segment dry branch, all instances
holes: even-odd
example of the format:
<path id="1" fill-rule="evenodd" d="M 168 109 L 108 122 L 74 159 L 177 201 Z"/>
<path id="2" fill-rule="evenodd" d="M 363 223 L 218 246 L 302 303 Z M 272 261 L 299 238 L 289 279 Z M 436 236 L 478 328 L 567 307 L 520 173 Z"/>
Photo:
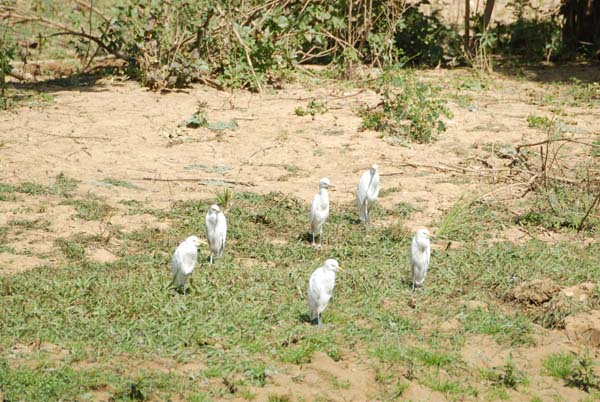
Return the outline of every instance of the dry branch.
<path id="1" fill-rule="evenodd" d="M 257 185 L 250 182 L 243 182 L 231 180 L 227 180 L 218 178 L 219 179 L 214 179 L 208 178 L 210 179 L 174 178 L 168 178 L 166 179 L 162 178 L 144 177 L 141 178 L 130 178 L 130 180 L 135 181 L 146 181 L 169 182 L 194 182 L 199 185 L 206 186 L 211 186 L 208 184 L 203 183 L 199 180 L 213 180 L 223 182 L 228 184 L 245 186 L 248 187 L 253 187 Z"/>
<path id="2" fill-rule="evenodd" d="M 262 88 L 259 80 L 255 72 L 255 71 L 250 55 L 250 51 L 248 47 L 244 42 L 239 34 L 235 28 L 235 26 L 232 26 L 232 30 L 235 36 L 244 49 L 247 61 L 251 70 L 253 76 L 256 82 L 259 92 L 262 92 Z"/>

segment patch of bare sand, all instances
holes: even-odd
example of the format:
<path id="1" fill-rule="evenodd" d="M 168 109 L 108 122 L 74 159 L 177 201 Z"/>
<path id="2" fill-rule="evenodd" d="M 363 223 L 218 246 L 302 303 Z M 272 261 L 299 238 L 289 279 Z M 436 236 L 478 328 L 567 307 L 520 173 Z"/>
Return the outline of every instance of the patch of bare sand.
<path id="1" fill-rule="evenodd" d="M 207 368 L 203 358 L 198 355 L 191 356 L 187 362 L 179 362 L 171 358 L 157 357 L 140 359 L 124 354 L 120 354 L 101 361 L 80 361 L 73 364 L 73 368 L 80 370 L 85 369 L 102 369 L 133 372 L 143 371 L 164 372 L 162 373 L 174 372 L 189 375 L 193 375 Z"/>
<path id="2" fill-rule="evenodd" d="M 596 310 L 571 316 L 565 318 L 565 330 L 570 341 L 589 346 L 595 348 L 600 348 L 600 311 Z"/>
<path id="3" fill-rule="evenodd" d="M 534 325 L 535 344 L 531 346 L 507 346 L 496 343 L 490 336 L 477 334 L 468 335 L 465 344 L 461 350 L 461 354 L 465 363 L 472 368 L 494 369 L 496 372 L 500 372 L 507 361 L 511 360 L 521 374 L 528 380 L 527 384 L 519 385 L 516 391 L 509 393 L 514 400 L 520 400 L 526 395 L 538 395 L 545 401 L 555 400 L 559 398 L 563 400 L 582 400 L 590 395 L 576 388 L 568 387 L 564 382 L 551 377 L 544 371 L 543 364 L 550 354 L 575 352 L 579 351 L 578 347 L 571 342 L 564 331 L 550 331 Z"/>
<path id="4" fill-rule="evenodd" d="M 103 248 L 94 248 L 94 249 L 86 251 L 86 255 L 89 260 L 94 262 L 103 263 L 108 263 L 116 261 L 118 257 L 109 251 Z"/>
<path id="5" fill-rule="evenodd" d="M 35 256 L 27 255 L 18 255 L 6 252 L 2 252 L 0 255 L 0 275 L 4 275 L 15 274 L 23 272 L 38 266 L 45 265 L 47 261 Z"/>
<path id="6" fill-rule="evenodd" d="M 33 368 L 51 362 L 57 364 L 63 364 L 70 354 L 69 350 L 55 344 L 47 342 L 42 342 L 38 340 L 38 341 L 27 344 L 18 343 L 6 351 L 6 355 L 10 363 L 13 367 L 22 366 Z M 31 355 L 37 355 L 34 357 Z"/>
<path id="7" fill-rule="evenodd" d="M 401 400 L 416 402 L 443 402 L 447 400 L 440 392 L 432 390 L 431 389 L 413 382 L 412 382 L 405 391 L 401 394 Z"/>
<path id="8" fill-rule="evenodd" d="M 319 398 L 330 401 L 371 401 L 376 400 L 375 371 L 365 362 L 361 361 L 357 354 L 352 353 L 345 355 L 341 361 L 336 362 L 324 353 L 318 352 L 313 355 L 311 363 L 302 366 L 286 365 L 274 375 L 268 378 L 268 383 L 263 387 L 253 387 L 249 390 L 257 396 L 257 400 L 267 400 L 270 395 L 288 396 L 292 400 L 315 400 Z"/>

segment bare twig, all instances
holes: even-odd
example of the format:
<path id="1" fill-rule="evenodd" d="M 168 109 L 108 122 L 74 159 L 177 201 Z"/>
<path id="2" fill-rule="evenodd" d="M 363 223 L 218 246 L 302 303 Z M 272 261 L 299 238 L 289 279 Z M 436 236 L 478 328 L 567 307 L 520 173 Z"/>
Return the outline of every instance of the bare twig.
<path id="1" fill-rule="evenodd" d="M 110 22 L 110 18 L 109 18 L 101 12 L 90 3 L 88 3 L 82 0 L 73 0 L 75 3 L 91 11 L 92 11 L 102 18 L 105 22 L 109 23 Z"/>
<path id="2" fill-rule="evenodd" d="M 146 181 L 169 182 L 194 182 L 199 185 L 206 186 L 210 186 L 210 184 L 206 184 L 201 182 L 202 179 L 194 178 L 195 179 L 189 178 L 169 178 L 165 179 L 161 178 L 145 177 L 139 178 L 130 178 L 130 180 L 135 181 Z M 220 178 L 218 179 L 214 179 L 228 184 L 245 186 L 248 187 L 252 187 L 257 186 L 253 183 L 249 182 L 243 182 L 231 180 L 225 180 Z"/>
<path id="3" fill-rule="evenodd" d="M 591 212 L 596 206 L 600 201 L 600 193 L 599 191 L 596 197 L 586 212 L 586 213 L 580 222 L 577 229 L 577 232 L 579 232 L 583 229 L 585 222 L 588 218 Z"/>
<path id="4" fill-rule="evenodd" d="M 233 25 L 232 28 L 234 34 L 237 39 L 244 49 L 247 61 L 251 70 L 253 76 L 256 82 L 259 92 L 262 92 L 262 87 L 258 78 L 255 72 L 255 70 L 250 56 L 250 52 L 248 47 L 244 42 L 239 34 L 235 28 L 235 25 Z"/>

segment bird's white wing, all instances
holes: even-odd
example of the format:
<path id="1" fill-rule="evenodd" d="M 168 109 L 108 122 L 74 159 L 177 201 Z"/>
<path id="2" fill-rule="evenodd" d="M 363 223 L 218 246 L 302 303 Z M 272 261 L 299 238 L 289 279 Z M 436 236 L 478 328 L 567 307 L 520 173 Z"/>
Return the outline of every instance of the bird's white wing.
<path id="1" fill-rule="evenodd" d="M 369 183 L 369 181 L 370 175 L 368 171 L 364 172 L 359 181 L 358 187 L 357 190 L 357 202 L 358 206 L 363 204 L 367 194 Z"/>
<path id="2" fill-rule="evenodd" d="M 377 199 L 379 193 L 380 187 L 380 179 L 378 171 L 370 180 L 370 184 L 368 192 L 369 199 L 373 201 L 373 200 Z"/>
<path id="3" fill-rule="evenodd" d="M 320 267 L 319 269 L 315 270 L 311 276 L 309 281 L 308 294 L 308 301 L 309 309 L 311 313 L 311 318 L 315 318 L 317 313 L 320 302 L 322 292 L 321 290 L 320 275 L 322 271 Z"/>
<path id="4" fill-rule="evenodd" d="M 177 275 L 181 268 L 180 259 L 178 253 L 179 255 L 180 248 L 178 247 L 174 253 L 172 257 L 172 262 L 171 260 L 172 266 L 172 275 L 175 276 Z"/>
<path id="5" fill-rule="evenodd" d="M 205 234 L 207 238 L 209 238 L 211 231 L 212 225 L 210 221 L 210 213 L 207 213 L 205 219 Z"/>
<path id="6" fill-rule="evenodd" d="M 227 225 L 225 215 L 219 212 L 217 219 L 217 224 L 215 228 L 215 237 L 217 241 L 216 245 L 219 251 L 218 254 L 221 255 L 223 251 L 226 242 L 227 232 Z"/>
<path id="7" fill-rule="evenodd" d="M 316 194 L 313 198 L 310 211 L 310 219 L 311 225 L 314 220 L 315 220 L 317 212 L 319 205 L 319 194 Z"/>
<path id="8" fill-rule="evenodd" d="M 197 251 L 196 247 L 192 244 L 185 243 L 180 251 L 178 248 L 179 253 L 176 253 L 179 261 L 180 271 L 188 275 L 192 273 L 194 269 L 196 263 L 197 257 Z"/>

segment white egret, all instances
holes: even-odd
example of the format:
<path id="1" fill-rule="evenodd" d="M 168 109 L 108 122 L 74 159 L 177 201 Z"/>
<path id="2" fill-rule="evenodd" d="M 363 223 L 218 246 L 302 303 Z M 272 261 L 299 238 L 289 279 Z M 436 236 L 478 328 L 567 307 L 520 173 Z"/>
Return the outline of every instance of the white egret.
<path id="1" fill-rule="evenodd" d="M 219 258 L 222 256 L 226 241 L 227 229 L 227 225 L 225 216 L 218 205 L 212 205 L 207 212 L 205 225 L 206 235 L 211 253 L 210 258 L 210 263 L 212 264 L 214 258 Z"/>
<path id="2" fill-rule="evenodd" d="M 430 232 L 426 229 L 419 229 L 416 233 L 412 240 L 412 241 L 409 259 L 412 273 L 412 288 L 413 292 L 417 286 L 423 286 L 427 272 L 430 260 Z"/>
<path id="3" fill-rule="evenodd" d="M 320 189 L 313 199 L 310 211 L 310 219 L 312 238 L 312 245 L 315 245 L 315 237 L 319 235 L 320 244 L 322 244 L 322 228 L 328 217 L 329 213 L 329 201 L 328 188 L 332 186 L 328 178 L 322 178 L 319 183 Z"/>
<path id="4" fill-rule="evenodd" d="M 318 326 L 322 325 L 321 313 L 325 310 L 331 298 L 335 284 L 336 273 L 343 269 L 339 266 L 338 261 L 334 259 L 329 259 L 325 261 L 324 265 L 316 269 L 312 274 L 309 281 L 308 290 L 308 300 L 309 314 L 311 321 L 317 319 Z"/>
<path id="5" fill-rule="evenodd" d="M 360 179 L 358 186 L 356 199 L 359 217 L 362 222 L 370 223 L 369 210 L 369 204 L 373 203 L 377 200 L 379 192 L 379 178 L 378 165 L 374 164 L 368 170 L 364 172 Z"/>
<path id="6" fill-rule="evenodd" d="M 172 257 L 172 285 L 178 288 L 183 288 L 183 293 L 187 294 L 187 279 L 193 272 L 197 259 L 197 249 L 200 244 L 200 239 L 196 236 L 190 236 L 180 243 Z"/>

